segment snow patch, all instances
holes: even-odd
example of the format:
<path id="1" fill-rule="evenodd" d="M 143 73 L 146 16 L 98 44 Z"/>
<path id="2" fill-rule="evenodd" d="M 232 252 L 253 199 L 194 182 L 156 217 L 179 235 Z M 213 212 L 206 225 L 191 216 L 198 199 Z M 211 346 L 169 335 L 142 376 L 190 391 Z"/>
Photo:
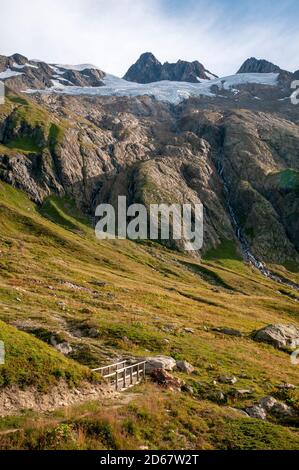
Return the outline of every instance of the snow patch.
<path id="1" fill-rule="evenodd" d="M 9 68 L 5 71 L 0 73 L 0 80 L 4 80 L 10 78 L 22 75 L 24 74 L 19 72 L 13 71 Z"/>
<path id="2" fill-rule="evenodd" d="M 20 69 L 24 69 L 25 67 L 29 67 L 37 69 L 39 68 L 38 66 L 30 64 L 31 63 L 27 63 L 23 65 L 20 65 L 14 62 L 13 64 L 13 68 Z"/>
<path id="3" fill-rule="evenodd" d="M 68 65 L 64 64 L 64 65 L 55 64 L 55 67 L 59 69 L 69 70 L 81 72 L 84 70 L 88 69 L 93 70 L 99 70 L 99 68 L 91 64 L 84 64 L 72 65 Z"/>
<path id="4" fill-rule="evenodd" d="M 54 71 L 56 75 L 63 75 L 65 72 L 65 70 L 60 70 L 58 67 L 51 65 L 48 66 Z"/>

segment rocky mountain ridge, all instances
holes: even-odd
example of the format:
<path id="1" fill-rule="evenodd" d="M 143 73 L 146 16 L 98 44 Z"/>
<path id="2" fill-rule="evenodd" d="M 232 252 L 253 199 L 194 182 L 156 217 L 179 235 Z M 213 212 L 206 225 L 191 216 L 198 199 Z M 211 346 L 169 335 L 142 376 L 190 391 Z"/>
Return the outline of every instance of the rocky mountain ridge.
<path id="1" fill-rule="evenodd" d="M 199 61 L 189 62 L 180 60 L 176 63 L 169 63 L 167 62 L 163 64 L 157 60 L 155 56 L 152 53 L 148 52 L 143 54 L 142 54 L 135 64 L 130 67 L 124 77 L 125 80 L 144 84 L 166 80 L 170 81 L 198 83 L 202 80 L 209 80 L 218 77 L 207 70 L 205 68 Z"/>
<path id="2" fill-rule="evenodd" d="M 45 62 L 34 60 L 30 60 L 26 57 L 20 54 L 15 54 L 8 57 L 0 55 L 0 80 L 3 80 L 7 86 L 19 91 L 25 91 L 28 89 L 35 89 L 42 90 L 52 88 L 55 84 L 62 85 L 86 87 L 96 87 L 103 86 L 103 80 L 105 73 L 93 66 L 88 65 L 84 66 L 75 66 L 71 70 L 68 66 L 49 64 Z"/>
<path id="3" fill-rule="evenodd" d="M 283 70 L 280 67 L 266 60 L 261 60 L 253 57 L 248 59 L 242 64 L 242 65 L 239 70 L 238 73 L 279 73 Z"/>
<path id="4" fill-rule="evenodd" d="M 118 195 L 127 195 L 129 203 L 138 202 L 148 205 L 152 202 L 204 203 L 205 221 L 204 253 L 228 242 L 234 246 L 238 256 L 279 264 L 298 263 L 299 204 L 298 193 L 299 170 L 297 152 L 299 145 L 299 108 L 291 104 L 288 87 L 279 81 L 268 85 L 266 80 L 251 84 L 247 81 L 222 83 L 216 80 L 206 95 L 182 100 L 177 105 L 148 96 L 115 96 L 111 90 L 111 96 L 67 95 L 64 89 L 29 96 L 10 90 L 10 84 L 16 90 L 20 76 L 5 80 L 7 91 L 6 102 L 0 109 L 0 179 L 25 191 L 39 205 L 52 194 L 71 197 L 84 213 L 92 216 L 98 202 L 116 202 Z M 25 71 L 21 77 L 21 85 L 33 74 L 36 81 L 42 68 L 69 80 L 93 80 L 95 72 L 102 76 L 100 71 L 86 67 L 55 66 L 39 63 L 38 68 L 22 56 L 13 56 L 8 59 L 2 57 L 2 71 L 8 67 Z M 169 240 L 170 247 L 185 249 L 184 243 Z"/>

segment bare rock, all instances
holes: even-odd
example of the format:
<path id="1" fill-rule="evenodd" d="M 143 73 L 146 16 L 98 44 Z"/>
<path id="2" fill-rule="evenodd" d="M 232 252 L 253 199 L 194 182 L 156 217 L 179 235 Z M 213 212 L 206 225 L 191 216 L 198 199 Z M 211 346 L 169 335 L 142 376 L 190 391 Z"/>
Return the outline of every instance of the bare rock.
<path id="1" fill-rule="evenodd" d="M 178 370 L 187 374 L 191 374 L 193 373 L 195 369 L 194 368 L 191 364 L 186 361 L 177 361 L 176 364 L 176 366 Z"/>
<path id="2" fill-rule="evenodd" d="M 239 390 L 234 390 L 232 391 L 232 395 L 236 398 L 243 398 L 248 396 L 252 394 L 252 390 L 246 389 L 237 389 Z"/>
<path id="3" fill-rule="evenodd" d="M 286 349 L 290 348 L 292 349 L 296 348 L 299 344 L 299 328 L 293 325 L 276 324 L 274 325 L 270 325 L 258 331 L 253 334 L 253 339 L 257 341 L 270 344 L 279 349 Z"/>
<path id="4" fill-rule="evenodd" d="M 54 346 L 56 350 L 63 354 L 67 356 L 73 352 L 73 349 L 70 344 L 65 342 L 65 343 L 58 344 Z"/>
<path id="5" fill-rule="evenodd" d="M 218 382 L 225 384 L 228 384 L 233 385 L 237 383 L 238 379 L 236 377 L 232 376 L 221 376 L 218 378 Z"/>
<path id="6" fill-rule="evenodd" d="M 193 387 L 189 386 L 191 385 L 184 384 L 186 385 L 183 385 L 181 389 L 182 391 L 191 394 L 189 395 L 194 395 L 194 391 Z"/>
<path id="7" fill-rule="evenodd" d="M 176 368 L 177 364 L 175 360 L 171 357 L 163 356 L 159 356 L 155 357 L 147 357 L 144 359 L 146 362 L 146 373 L 150 375 L 153 371 L 162 369 L 163 370 L 168 371 L 172 371 Z"/>
<path id="8" fill-rule="evenodd" d="M 266 411 L 262 407 L 258 405 L 255 405 L 246 409 L 246 413 L 252 418 L 257 419 L 266 420 L 267 416 Z"/>
<path id="9" fill-rule="evenodd" d="M 264 410 L 268 411 L 268 412 L 272 410 L 274 406 L 278 403 L 276 399 L 274 397 L 268 396 L 263 398 L 262 398 L 259 403 L 259 404 Z"/>
<path id="10" fill-rule="evenodd" d="M 295 390 L 297 387 L 295 385 L 287 383 L 283 384 L 278 385 L 278 388 L 282 390 Z"/>
<path id="11" fill-rule="evenodd" d="M 163 369 L 156 369 L 152 371 L 151 376 L 152 380 L 159 385 L 170 390 L 177 391 L 181 391 L 182 387 L 186 384 L 181 380 L 171 375 L 170 373 Z"/>
<path id="12" fill-rule="evenodd" d="M 281 419 L 292 417 L 294 414 L 294 412 L 292 408 L 284 403 L 279 402 L 277 403 L 276 403 L 272 409 L 272 413 L 278 418 L 282 418 Z"/>
<path id="13" fill-rule="evenodd" d="M 217 392 L 213 392 L 208 398 L 212 401 L 216 403 L 221 403 L 226 401 L 226 398 L 223 392 L 219 391 L 215 391 Z"/>
<path id="14" fill-rule="evenodd" d="M 190 328 L 185 328 L 182 330 L 186 333 L 190 334 L 194 334 L 194 329 Z"/>

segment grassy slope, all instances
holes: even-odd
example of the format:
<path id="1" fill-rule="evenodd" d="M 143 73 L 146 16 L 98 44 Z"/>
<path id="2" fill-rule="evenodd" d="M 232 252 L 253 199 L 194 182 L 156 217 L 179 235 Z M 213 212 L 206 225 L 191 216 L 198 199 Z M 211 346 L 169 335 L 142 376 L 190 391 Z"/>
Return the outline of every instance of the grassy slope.
<path id="1" fill-rule="evenodd" d="M 71 343 L 75 348 L 74 359 L 92 367 L 107 362 L 118 355 L 133 354 L 137 356 L 161 353 L 188 360 L 196 366 L 196 375 L 188 379 L 202 398 L 208 398 L 213 390 L 229 391 L 230 386 L 215 387 L 212 382 L 221 374 L 233 374 L 239 376 L 238 388 L 249 388 L 254 392 L 248 400 L 229 399 L 227 404 L 243 408 L 264 395 L 278 393 L 276 385 L 283 382 L 298 383 L 298 368 L 292 366 L 288 355 L 269 346 L 255 343 L 248 337 L 235 339 L 214 333 L 206 327 L 225 326 L 241 329 L 246 335 L 268 323 L 298 323 L 299 304 L 285 295 L 277 294 L 278 286 L 247 267 L 236 257 L 232 256 L 233 248 L 224 244 L 223 250 L 211 253 L 202 264 L 153 244 L 135 244 L 125 241 L 96 242 L 91 230 L 82 218 L 78 218 L 71 201 L 50 199 L 40 210 L 20 192 L 0 182 L 0 321 L 36 332 L 43 332 L 42 338 L 54 333 Z M 171 448 L 184 445 L 207 448 L 254 447 L 267 448 L 299 448 L 298 433 L 274 424 L 255 423 L 256 439 L 251 427 L 252 420 L 232 419 L 223 408 L 183 395 L 173 396 L 155 389 L 155 394 L 161 406 L 161 415 L 166 414 L 171 400 L 176 407 L 178 415 L 167 421 L 160 420 L 159 410 L 153 410 L 149 400 L 153 391 L 148 384 L 143 391 L 147 418 L 140 418 L 134 430 L 127 422 L 136 411 L 125 405 L 114 411 L 108 434 L 105 430 L 103 439 L 97 438 L 98 445 L 111 448 L 122 446 L 127 436 L 131 436 L 128 441 L 135 448 L 147 441 L 152 448 L 167 445 Z M 55 418 L 41 418 L 41 432 L 33 432 L 30 420 L 23 424 L 26 431 L 22 442 L 16 437 L 1 437 L 2 446 L 28 447 L 52 447 L 48 442 L 40 443 L 46 427 L 55 436 Z M 91 339 L 74 335 L 74 329 L 84 331 L 92 326 L 99 331 L 99 338 Z M 81 427 L 63 417 L 63 422 L 70 428 L 63 444 L 73 446 L 71 435 Z M 97 432 L 87 431 L 81 447 L 95 446 Z M 94 426 L 106 425 L 105 411 L 99 410 Z M 76 370 L 75 364 L 62 358 L 59 367 Z M 14 336 L 18 339 L 18 333 L 10 329 L 7 348 L 13 348 Z M 29 383 L 30 369 L 24 366 L 22 370 L 22 383 Z M 176 427 L 175 435 L 165 444 L 166 428 Z M 34 380 L 35 386 L 44 386 L 43 371 Z M 159 429 L 160 437 L 145 434 L 150 427 Z M 20 361 L 28 364 L 30 355 L 23 354 L 20 347 Z M 299 403 L 295 392 L 289 392 L 288 400 Z M 14 358 L 9 356 L 6 368 L 14 368 Z M 193 327 L 193 336 L 184 332 L 183 327 Z M 32 345 L 42 344 L 46 355 L 49 347 L 32 339 Z M 31 336 L 20 334 L 20 341 L 28 341 Z M 18 375 L 10 374 L 11 380 L 19 383 Z M 104 282 L 103 286 L 94 284 L 94 280 Z M 3 427 L 13 425 L 8 419 Z M 54 352 L 53 365 L 59 356 Z M 80 288 L 70 287 L 69 281 Z"/>
<path id="2" fill-rule="evenodd" d="M 83 381 L 93 379 L 90 370 L 73 361 L 67 359 L 44 343 L 28 334 L 19 331 L 1 321 L 0 324 L 0 340 L 4 342 L 5 346 L 5 364 L 1 366 L 0 384 L 0 388 L 12 385 L 17 385 L 22 388 L 33 385 L 37 387 L 41 391 L 46 391 L 52 386 L 57 384 L 62 378 L 71 385 L 77 384 Z"/>
<path id="3" fill-rule="evenodd" d="M 34 101 L 28 97 L 24 97 L 13 92 L 7 92 L 5 105 L 1 106 L 0 113 L 0 120 L 9 117 L 11 130 L 18 128 L 19 132 L 17 136 L 11 135 L 8 141 L 0 144 L 0 151 L 6 155 L 14 155 L 17 153 L 28 154 L 35 153 L 39 154 L 46 148 L 53 150 L 58 143 L 62 140 L 65 128 L 65 121 L 54 120 L 52 116 Z"/>

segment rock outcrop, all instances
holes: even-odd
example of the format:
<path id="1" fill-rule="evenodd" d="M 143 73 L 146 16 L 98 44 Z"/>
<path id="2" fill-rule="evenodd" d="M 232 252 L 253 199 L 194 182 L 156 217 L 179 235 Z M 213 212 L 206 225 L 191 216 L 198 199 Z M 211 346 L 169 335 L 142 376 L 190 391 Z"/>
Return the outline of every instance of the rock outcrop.
<path id="1" fill-rule="evenodd" d="M 158 356 L 156 357 L 148 357 L 144 359 L 146 362 L 146 373 L 151 375 L 154 371 L 158 370 L 169 371 L 173 371 L 176 367 L 176 360 L 171 357 L 162 356 Z"/>
<path id="2" fill-rule="evenodd" d="M 251 86 L 243 85 L 234 99 L 230 90 L 220 90 L 226 97 L 190 99 L 175 107 L 147 96 L 132 98 L 125 97 L 69 96 L 52 94 L 7 96 L 5 107 L 1 107 L 0 124 L 0 178 L 10 184 L 27 192 L 34 201 L 40 204 L 51 194 L 71 197 L 85 214 L 94 217 L 95 207 L 102 202 L 115 204 L 118 195 L 127 196 L 128 204 L 138 202 L 148 207 L 153 203 L 204 204 L 204 244 L 201 254 L 224 244 L 230 244 L 232 256 L 249 260 L 248 251 L 260 261 L 280 264 L 299 263 L 299 201 L 298 197 L 299 179 L 298 151 L 299 141 L 299 108 L 280 98 L 282 92 L 279 87 Z M 77 70 L 43 64 L 29 61 L 28 74 L 44 70 L 52 83 L 52 74 L 71 80 L 92 80 L 100 71 L 77 67 Z M 188 240 L 174 240 L 160 241 L 171 248 L 182 250 L 188 248 Z M 22 67 L 28 63 L 24 56 L 11 59 L 3 57 L 0 62 L 5 69 L 9 59 Z"/>
<path id="3" fill-rule="evenodd" d="M 160 63 L 153 54 L 148 52 L 141 55 L 141 56 L 135 64 L 131 66 L 124 77 L 125 80 L 140 83 L 150 83 L 163 80 L 174 81 L 182 81 L 186 82 L 197 83 L 203 80 L 209 80 L 218 76 L 212 74 L 198 61 L 191 62 L 180 60 L 176 63 Z"/>
<path id="4" fill-rule="evenodd" d="M 299 328 L 293 325 L 275 324 L 277 325 L 270 325 L 258 331 L 254 332 L 253 336 L 254 340 L 270 344 L 275 347 L 279 349 L 295 349 L 299 344 Z"/>
<path id="5" fill-rule="evenodd" d="M 67 66 L 53 65 L 40 61 L 30 60 L 26 57 L 19 54 L 15 54 L 8 57 L 4 56 L 0 56 L 0 79 L 4 81 L 7 86 L 16 91 L 24 91 L 28 89 L 37 90 L 42 90 L 56 86 L 65 86 L 98 87 L 104 85 L 103 80 L 105 73 L 93 66 Z"/>
<path id="6" fill-rule="evenodd" d="M 280 73 L 282 69 L 278 66 L 266 60 L 261 60 L 253 57 L 248 59 L 242 64 L 242 65 L 238 71 L 238 73 Z"/>

